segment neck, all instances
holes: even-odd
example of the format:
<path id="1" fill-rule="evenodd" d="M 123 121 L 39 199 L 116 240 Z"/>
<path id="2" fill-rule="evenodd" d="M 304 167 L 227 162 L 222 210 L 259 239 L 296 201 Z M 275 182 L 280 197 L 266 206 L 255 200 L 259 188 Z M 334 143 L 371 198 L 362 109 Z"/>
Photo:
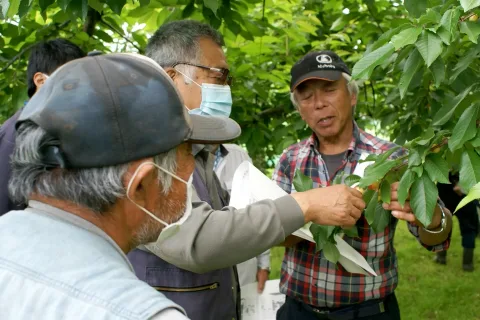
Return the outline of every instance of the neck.
<path id="1" fill-rule="evenodd" d="M 319 141 L 319 151 L 324 154 L 329 155 L 339 154 L 347 150 L 352 140 L 353 134 L 353 120 L 344 127 L 338 135 L 329 137 L 322 137 L 317 134 L 316 135 Z"/>
<path id="2" fill-rule="evenodd" d="M 120 216 L 122 215 L 115 215 L 115 205 L 110 212 L 103 213 L 101 215 L 90 210 L 79 206 L 69 201 L 65 201 L 43 196 L 33 195 L 30 199 L 44 203 L 62 210 L 79 217 L 95 225 L 107 234 L 121 249 L 125 253 L 129 252 L 131 249 L 132 238 L 126 235 L 131 234 L 127 223 Z"/>

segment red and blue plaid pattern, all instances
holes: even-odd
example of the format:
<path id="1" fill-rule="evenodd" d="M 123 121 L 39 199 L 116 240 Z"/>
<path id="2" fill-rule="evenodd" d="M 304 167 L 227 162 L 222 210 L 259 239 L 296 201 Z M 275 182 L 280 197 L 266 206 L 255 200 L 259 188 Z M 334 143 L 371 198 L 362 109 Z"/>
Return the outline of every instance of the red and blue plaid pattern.
<path id="1" fill-rule="evenodd" d="M 344 240 L 366 258 L 367 261 L 377 274 L 377 277 L 349 273 L 340 264 L 334 265 L 325 258 L 322 251 L 315 253 L 315 244 L 308 241 L 303 241 L 291 248 L 286 248 L 281 273 L 280 291 L 291 297 L 313 306 L 335 308 L 363 302 L 372 299 L 384 298 L 395 290 L 398 282 L 398 273 L 397 259 L 393 243 L 393 237 L 398 220 L 392 216 L 389 224 L 384 231 L 376 234 L 370 229 L 366 220 L 363 216 L 356 222 L 359 238 L 351 238 L 344 235 Z M 330 185 L 334 177 L 329 177 L 326 166 L 318 150 L 318 140 L 313 134 L 311 137 L 291 146 L 283 152 L 274 172 L 273 179 L 283 189 L 288 193 L 295 192 L 292 182 L 295 170 L 299 170 L 313 179 L 315 187 Z M 352 174 L 358 161 L 363 153 L 372 154 L 382 154 L 396 145 L 362 131 L 355 123 L 353 137 L 342 165 L 337 171 L 337 175 L 344 171 L 344 177 Z M 444 243 L 433 247 L 421 244 L 429 250 L 436 251 L 446 250 L 449 246 L 449 238 Z M 408 227 L 411 233 L 418 239 L 418 226 L 409 223 Z M 393 159 L 403 154 L 403 149 L 392 154 Z"/>

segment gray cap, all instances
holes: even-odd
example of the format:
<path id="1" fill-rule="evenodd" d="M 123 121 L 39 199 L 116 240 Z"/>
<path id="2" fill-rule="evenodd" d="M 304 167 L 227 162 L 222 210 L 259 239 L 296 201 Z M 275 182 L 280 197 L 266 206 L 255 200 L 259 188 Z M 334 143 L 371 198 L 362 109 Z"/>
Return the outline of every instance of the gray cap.
<path id="1" fill-rule="evenodd" d="M 32 121 L 43 129 L 54 139 L 60 141 L 60 145 L 46 146 L 44 154 L 46 164 L 53 167 L 78 168 L 101 167 L 122 164 L 163 153 L 187 141 L 195 143 L 223 143 L 237 138 L 241 132 L 239 125 L 230 118 L 194 115 L 189 115 L 179 94 L 170 78 L 158 64 L 146 57 L 134 54 L 107 54 L 87 57 L 71 61 L 56 70 L 24 108 L 17 122 L 17 129 L 24 121 Z"/>

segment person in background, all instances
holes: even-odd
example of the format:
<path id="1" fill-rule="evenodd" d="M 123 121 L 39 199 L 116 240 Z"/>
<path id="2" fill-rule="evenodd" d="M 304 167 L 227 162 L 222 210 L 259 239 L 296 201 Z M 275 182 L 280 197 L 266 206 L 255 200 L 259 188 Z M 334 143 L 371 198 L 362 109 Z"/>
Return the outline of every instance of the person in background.
<path id="1" fill-rule="evenodd" d="M 27 89 L 28 97 L 31 98 L 43 85 L 48 77 L 60 66 L 72 60 L 81 58 L 86 55 L 79 47 L 65 39 L 56 39 L 42 42 L 41 42 L 32 47 L 29 58 L 27 69 Z M 10 118 L 6 120 L 0 128 L 0 216 L 11 210 L 24 209 L 27 204 L 21 203 L 13 203 L 9 197 L 8 192 L 8 182 L 11 174 L 10 159 L 13 152 L 16 133 L 15 128 L 15 124 L 23 108 L 21 108 Z"/>
<path id="2" fill-rule="evenodd" d="M 193 210 L 184 227 L 169 238 L 162 241 L 155 241 L 128 254 L 137 276 L 183 307 L 193 319 L 241 319 L 240 293 L 235 265 L 255 257 L 284 240 L 286 235 L 291 234 L 311 219 L 329 225 L 353 225 L 365 206 L 360 191 L 344 186 L 337 186 L 305 192 L 272 200 L 265 200 L 252 204 L 241 210 L 228 206 L 229 200 L 228 192 L 223 189 L 213 169 L 215 144 L 194 144 L 192 148 L 196 163 L 193 179 L 194 190 L 192 206 Z M 196 21 L 183 20 L 168 23 L 160 27 L 149 40 L 146 50 L 147 55 L 163 67 L 175 84 L 184 100 L 185 106 L 192 113 L 213 109 L 226 115 L 230 113 L 232 102 L 228 64 L 222 47 L 224 43 L 220 33 L 208 25 Z M 334 198 L 341 201 L 334 202 Z"/>
<path id="3" fill-rule="evenodd" d="M 245 161 L 252 162 L 247 152 L 241 147 L 235 144 L 223 144 L 218 146 L 215 152 L 214 170 L 223 188 L 231 195 L 233 177 L 235 172 L 239 165 Z M 270 271 L 270 248 L 256 257 L 241 263 L 237 264 L 238 275 L 240 286 L 252 283 L 257 282 L 257 289 L 260 294 L 264 291 L 265 284 L 269 277 Z"/>
<path id="4" fill-rule="evenodd" d="M 477 209 L 478 201 L 476 200 L 469 203 L 456 212 L 456 208 L 465 195 L 458 183 L 459 181 L 459 175 L 450 173 L 449 178 L 451 184 L 444 184 L 438 183 L 437 187 L 439 191 L 439 196 L 451 212 L 455 212 L 457 218 L 459 223 L 462 240 L 463 256 L 462 266 L 464 271 L 474 271 L 474 261 L 475 239 L 479 232 L 478 216 Z M 436 256 L 434 261 L 440 264 L 447 264 L 447 251 L 436 252 Z"/>
<path id="5" fill-rule="evenodd" d="M 316 252 L 315 244 L 294 236 L 288 236 L 284 244 L 286 248 L 281 271 L 280 291 L 286 295 L 286 302 L 277 312 L 277 320 L 296 319 L 348 319 L 380 320 L 400 319 L 400 311 L 394 292 L 398 282 L 397 260 L 393 240 L 398 220 L 407 220 L 410 232 L 429 250 L 440 251 L 448 249 L 451 227 L 451 214 L 441 205 L 436 206 L 431 225 L 422 228 L 415 224 L 416 220 L 408 200 L 402 208 L 397 199 L 398 182 L 391 186 L 391 204 L 383 204 L 384 209 L 392 211 L 386 229 L 375 234 L 363 215 L 357 222 L 358 237 L 352 238 L 344 235 L 344 240 L 365 257 L 378 276 L 367 276 L 349 273 L 340 265 L 330 263 L 322 251 Z M 360 129 L 354 120 L 354 109 L 357 101 L 358 87 L 351 77 L 350 69 L 336 53 L 331 51 L 315 51 L 305 55 L 291 68 L 291 101 L 313 133 L 309 138 L 288 147 L 281 156 L 273 175 L 273 180 L 288 193 L 295 193 L 293 181 L 296 170 L 312 178 L 315 187 L 329 187 L 337 175 L 343 174 L 343 179 L 353 173 L 362 154 L 381 154 L 396 146 Z M 399 149 L 391 157 L 399 157 L 403 151 Z"/>

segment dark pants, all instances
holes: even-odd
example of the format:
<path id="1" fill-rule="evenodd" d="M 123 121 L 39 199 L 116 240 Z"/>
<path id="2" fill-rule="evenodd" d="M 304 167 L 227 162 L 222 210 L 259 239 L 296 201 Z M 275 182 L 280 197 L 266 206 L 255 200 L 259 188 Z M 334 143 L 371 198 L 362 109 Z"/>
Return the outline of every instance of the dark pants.
<path id="1" fill-rule="evenodd" d="M 369 301 L 348 307 L 332 309 L 328 312 L 316 312 L 314 307 L 308 305 L 287 296 L 285 303 L 277 312 L 276 317 L 277 320 L 316 320 L 320 319 L 337 320 L 351 320 L 355 319 L 372 320 L 400 320 L 400 313 L 398 303 L 394 294 L 391 294 L 383 300 L 383 308 L 377 310 L 378 301 Z M 384 312 L 379 311 L 384 310 Z"/>
<path id="2" fill-rule="evenodd" d="M 464 207 L 456 212 L 455 214 L 458 219 L 462 238 L 462 247 L 464 248 L 471 249 L 475 248 L 475 239 L 479 231 L 479 227 L 478 216 L 476 208 L 476 201 L 475 201 L 468 204 Z"/>

